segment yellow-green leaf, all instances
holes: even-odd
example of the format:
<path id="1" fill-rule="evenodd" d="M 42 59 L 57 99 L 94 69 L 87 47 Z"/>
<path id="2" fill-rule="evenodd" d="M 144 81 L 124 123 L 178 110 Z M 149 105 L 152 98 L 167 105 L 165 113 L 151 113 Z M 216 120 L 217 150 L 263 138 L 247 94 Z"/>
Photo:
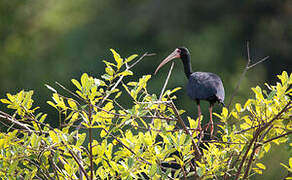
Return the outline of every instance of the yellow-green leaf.
<path id="1" fill-rule="evenodd" d="M 0 101 L 5 104 L 11 104 L 11 102 L 9 100 L 5 99 L 1 99 Z"/>
<path id="2" fill-rule="evenodd" d="M 68 99 L 68 103 L 71 108 L 75 110 L 77 110 L 77 106 L 73 99 Z"/>
<path id="3" fill-rule="evenodd" d="M 260 163 L 256 163 L 256 166 L 263 170 L 267 169 L 266 168 L 264 164 Z"/>
<path id="4" fill-rule="evenodd" d="M 240 112 L 242 108 L 241 109 L 241 104 L 237 103 L 236 103 L 235 107 L 238 113 L 239 112 Z"/>
<path id="5" fill-rule="evenodd" d="M 52 139 L 54 143 L 59 143 L 60 141 L 59 137 L 57 135 L 54 131 L 50 130 L 49 133 L 49 134 Z"/>
<path id="6" fill-rule="evenodd" d="M 268 152 L 271 146 L 270 143 L 266 143 L 268 144 L 265 144 L 264 149 L 267 153 Z"/>
<path id="7" fill-rule="evenodd" d="M 100 136 L 101 138 L 105 137 L 107 135 L 106 131 L 102 130 L 101 129 Z"/>
<path id="8" fill-rule="evenodd" d="M 106 73 L 110 75 L 111 77 L 114 73 L 114 70 L 110 67 L 106 67 L 105 69 Z"/>
<path id="9" fill-rule="evenodd" d="M 134 54 L 132 55 L 127 58 L 126 58 L 125 62 L 127 63 L 131 61 L 137 57 L 139 55 L 136 54 Z"/>
<path id="10" fill-rule="evenodd" d="M 83 90 L 82 89 L 81 85 L 77 80 L 73 79 L 71 81 L 79 90 Z"/>
<path id="11" fill-rule="evenodd" d="M 228 116 L 228 109 L 225 107 L 223 107 L 222 112 L 222 117 L 225 118 Z"/>
<path id="12" fill-rule="evenodd" d="M 117 62 L 117 68 L 120 69 L 122 65 L 123 61 L 123 60 L 120 56 L 114 49 L 110 49 L 110 50 L 112 53 L 116 62 Z"/>

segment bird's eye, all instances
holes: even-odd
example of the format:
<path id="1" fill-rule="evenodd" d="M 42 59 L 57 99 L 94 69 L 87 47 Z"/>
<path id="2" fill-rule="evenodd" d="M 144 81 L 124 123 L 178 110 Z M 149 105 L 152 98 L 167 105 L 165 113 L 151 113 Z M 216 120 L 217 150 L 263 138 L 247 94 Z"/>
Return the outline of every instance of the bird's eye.
<path id="1" fill-rule="evenodd" d="M 181 52 L 181 50 L 180 49 L 175 50 L 178 51 L 176 52 L 180 54 Z"/>

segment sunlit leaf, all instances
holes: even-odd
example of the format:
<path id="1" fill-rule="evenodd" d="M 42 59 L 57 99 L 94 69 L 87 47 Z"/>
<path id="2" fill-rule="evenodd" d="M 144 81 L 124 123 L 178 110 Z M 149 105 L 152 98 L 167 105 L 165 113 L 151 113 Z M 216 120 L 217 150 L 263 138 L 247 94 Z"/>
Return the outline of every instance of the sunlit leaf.
<path id="1" fill-rule="evenodd" d="M 260 168 L 261 169 L 265 170 L 266 168 L 264 164 L 260 163 L 256 163 L 256 166 Z"/>
<path id="2" fill-rule="evenodd" d="M 54 143 L 60 143 L 60 139 L 59 138 L 55 132 L 51 130 L 50 132 L 49 130 L 49 134 L 52 139 Z"/>
<path id="3" fill-rule="evenodd" d="M 125 62 L 127 63 L 131 61 L 137 57 L 139 55 L 136 54 L 134 54 L 132 55 L 127 58 L 126 58 Z"/>
<path id="4" fill-rule="evenodd" d="M 71 81 L 79 90 L 83 90 L 82 89 L 81 85 L 77 80 L 73 79 Z"/>
<path id="5" fill-rule="evenodd" d="M 107 135 L 106 131 L 102 130 L 101 129 L 100 136 L 101 138 L 105 137 Z"/>

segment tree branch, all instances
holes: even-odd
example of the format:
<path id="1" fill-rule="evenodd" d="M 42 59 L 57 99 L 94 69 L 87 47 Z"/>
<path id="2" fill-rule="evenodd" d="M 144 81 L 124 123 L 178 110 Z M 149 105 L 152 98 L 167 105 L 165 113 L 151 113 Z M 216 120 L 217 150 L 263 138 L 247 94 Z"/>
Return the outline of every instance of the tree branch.
<path id="1" fill-rule="evenodd" d="M 227 106 L 228 111 L 229 109 L 229 108 L 235 95 L 237 92 L 241 83 L 242 83 L 243 78 L 248 70 L 257 65 L 263 62 L 269 58 L 269 56 L 267 56 L 255 63 L 251 65 L 249 64 L 251 63 L 250 52 L 249 42 L 248 41 L 246 46 L 247 50 L 247 62 L 245 68 L 242 73 L 236 86 L 232 94 L 229 102 Z"/>

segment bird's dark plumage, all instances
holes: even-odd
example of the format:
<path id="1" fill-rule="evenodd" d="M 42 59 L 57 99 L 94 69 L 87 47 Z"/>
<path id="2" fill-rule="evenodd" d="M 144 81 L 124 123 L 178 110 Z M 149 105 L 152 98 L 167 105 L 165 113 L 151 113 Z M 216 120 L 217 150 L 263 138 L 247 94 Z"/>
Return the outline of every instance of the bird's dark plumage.
<path id="1" fill-rule="evenodd" d="M 216 102 L 223 103 L 224 101 L 224 91 L 223 84 L 220 78 L 220 77 L 213 73 L 207 72 L 192 72 L 189 78 L 189 81 L 187 85 L 187 95 L 192 99 L 197 101 L 200 100 L 206 100 L 213 104 Z"/>
<path id="2" fill-rule="evenodd" d="M 187 48 L 183 47 L 178 48 L 174 50 L 168 57 L 163 60 L 156 70 L 155 73 L 165 64 L 173 59 L 178 58 L 182 60 L 184 66 L 184 70 L 185 74 L 189 81 L 187 87 L 187 93 L 189 97 L 197 102 L 198 108 L 198 116 L 199 120 L 198 124 L 198 128 L 201 132 L 201 115 L 200 100 L 204 100 L 209 101 L 210 105 L 209 110 L 210 116 L 210 120 L 207 129 L 211 124 L 211 138 L 213 133 L 213 129 L 212 110 L 214 103 L 218 102 L 224 105 L 224 89 L 222 81 L 219 76 L 213 73 L 207 72 L 192 72 L 190 57 L 190 54 Z M 201 136 L 200 140 L 203 137 Z"/>
<path id="3" fill-rule="evenodd" d="M 190 60 L 190 54 L 187 48 L 183 47 L 179 47 L 181 48 L 178 48 L 178 52 L 182 61 L 184 66 L 184 70 L 186 75 L 189 80 L 187 87 L 187 93 L 190 98 L 197 101 L 204 100 L 206 100 L 210 102 L 210 104 L 214 104 L 216 102 L 222 103 L 223 105 L 224 99 L 224 89 L 222 81 L 219 76 L 213 73 L 207 72 L 192 72 L 192 70 Z"/>

